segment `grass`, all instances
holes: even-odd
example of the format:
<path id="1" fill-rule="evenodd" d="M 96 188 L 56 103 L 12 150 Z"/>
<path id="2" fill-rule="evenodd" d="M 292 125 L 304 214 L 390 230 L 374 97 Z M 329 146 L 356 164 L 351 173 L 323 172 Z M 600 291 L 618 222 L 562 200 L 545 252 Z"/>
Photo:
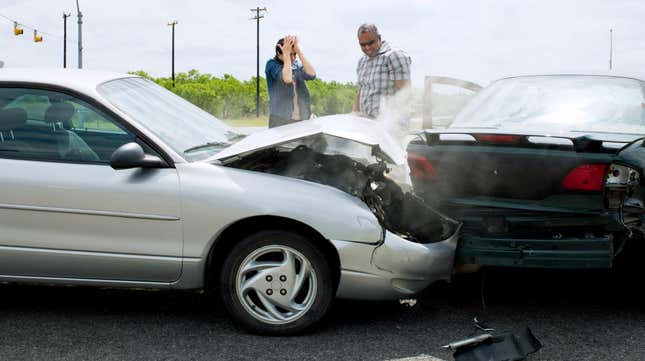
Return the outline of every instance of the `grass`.
<path id="1" fill-rule="evenodd" d="M 230 126 L 237 127 L 264 127 L 268 126 L 268 115 L 262 115 L 259 117 L 254 117 L 256 116 L 240 118 L 226 119 L 221 119 L 222 121 Z"/>

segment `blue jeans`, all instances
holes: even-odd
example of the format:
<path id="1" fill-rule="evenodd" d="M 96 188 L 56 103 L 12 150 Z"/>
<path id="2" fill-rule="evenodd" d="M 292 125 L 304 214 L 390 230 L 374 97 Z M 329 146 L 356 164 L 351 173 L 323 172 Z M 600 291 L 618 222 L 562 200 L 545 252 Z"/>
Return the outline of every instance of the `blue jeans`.
<path id="1" fill-rule="evenodd" d="M 269 119 L 269 128 L 271 128 L 289 124 L 300 121 L 298 120 L 289 119 L 274 115 L 270 114 Z"/>

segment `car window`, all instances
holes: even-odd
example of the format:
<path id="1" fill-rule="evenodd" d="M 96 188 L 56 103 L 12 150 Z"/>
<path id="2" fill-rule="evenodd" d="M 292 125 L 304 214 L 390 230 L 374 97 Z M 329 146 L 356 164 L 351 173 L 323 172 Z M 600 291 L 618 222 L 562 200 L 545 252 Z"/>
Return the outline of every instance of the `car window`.
<path id="1" fill-rule="evenodd" d="M 109 164 L 110 155 L 120 146 L 136 139 L 135 135 L 114 121 L 111 117 L 87 103 L 67 94 L 49 90 L 18 88 L 0 88 L 0 157 L 21 158 L 49 161 L 65 161 Z"/>
<path id="2" fill-rule="evenodd" d="M 204 160 L 245 137 L 241 133 L 186 100 L 149 80 L 135 77 L 112 80 L 100 85 L 97 89 L 109 102 L 158 137 L 177 152 L 190 161 Z"/>
<path id="3" fill-rule="evenodd" d="M 28 119 L 38 120 L 43 121 L 45 112 L 50 105 L 49 100 L 46 96 L 42 95 L 32 94 L 23 94 L 9 103 L 6 108 L 19 108 L 25 110 L 27 113 Z"/>

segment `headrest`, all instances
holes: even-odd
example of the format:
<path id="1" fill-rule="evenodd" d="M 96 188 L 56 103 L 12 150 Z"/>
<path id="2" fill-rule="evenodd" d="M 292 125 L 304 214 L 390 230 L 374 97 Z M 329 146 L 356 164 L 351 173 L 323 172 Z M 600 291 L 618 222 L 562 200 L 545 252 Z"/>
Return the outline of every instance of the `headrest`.
<path id="1" fill-rule="evenodd" d="M 48 123 L 54 123 L 58 122 L 67 123 L 74 115 L 75 111 L 74 107 L 70 104 L 65 102 L 59 103 L 54 103 L 46 110 L 45 114 L 44 121 Z"/>
<path id="2" fill-rule="evenodd" d="M 0 110 L 0 131 L 9 131 L 20 127 L 26 124 L 27 118 L 27 114 L 25 110 L 18 108 L 10 108 L 8 109 Z"/>

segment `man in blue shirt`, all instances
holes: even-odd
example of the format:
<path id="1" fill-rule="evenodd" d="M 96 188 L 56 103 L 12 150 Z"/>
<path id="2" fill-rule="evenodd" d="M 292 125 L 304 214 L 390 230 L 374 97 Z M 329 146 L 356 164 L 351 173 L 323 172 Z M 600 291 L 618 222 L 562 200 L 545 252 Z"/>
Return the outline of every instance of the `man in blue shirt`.
<path id="1" fill-rule="evenodd" d="M 310 100 L 310 95 L 304 81 L 315 79 L 315 70 L 311 64 L 304 55 L 295 36 L 286 36 L 278 41 L 275 48 L 276 53 L 275 57 L 267 61 L 265 68 L 269 98 L 269 128 L 292 123 L 301 120 L 309 119 L 311 115 Z M 296 58 L 300 59 L 299 63 Z"/>

